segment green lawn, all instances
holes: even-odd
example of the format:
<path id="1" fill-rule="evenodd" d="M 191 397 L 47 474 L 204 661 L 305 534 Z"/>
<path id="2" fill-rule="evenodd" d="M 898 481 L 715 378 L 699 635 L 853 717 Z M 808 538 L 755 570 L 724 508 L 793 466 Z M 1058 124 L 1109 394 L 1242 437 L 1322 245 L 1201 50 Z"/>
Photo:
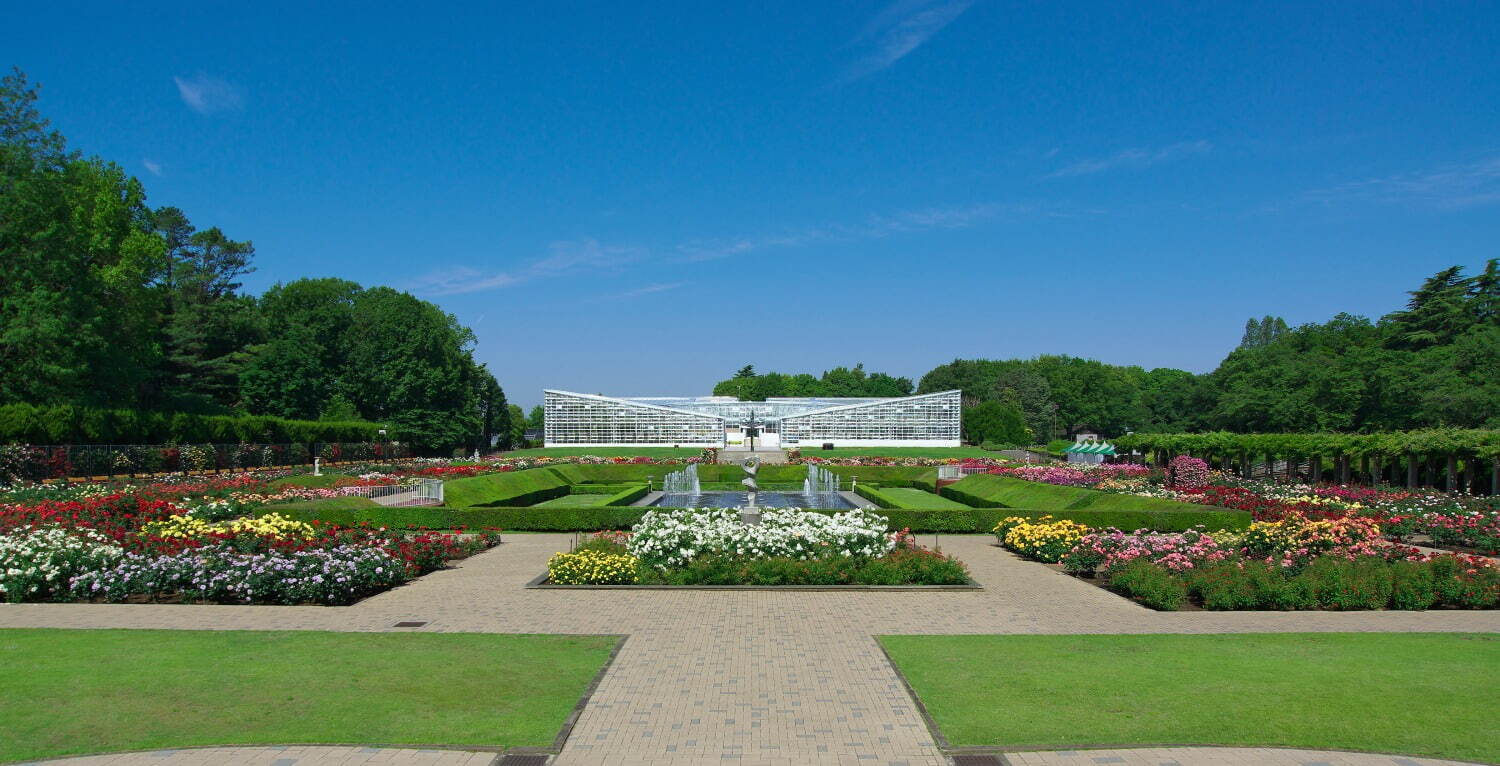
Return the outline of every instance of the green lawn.
<path id="1" fill-rule="evenodd" d="M 1500 634 L 1325 633 L 1317 634 L 974 636 L 887 636 L 879 638 L 952 745 L 1050 749 L 1159 743 L 1273 746 L 1373 751 L 1500 762 L 1500 728 L 1494 706 L 1500 682 Z"/>
<path id="2" fill-rule="evenodd" d="M 280 503 L 265 506 L 265 510 L 272 512 L 279 510 L 302 509 L 333 510 L 351 510 L 382 507 L 373 500 L 363 497 L 351 496 L 353 497 L 328 498 L 313 500 L 294 501 L 287 503 Z"/>
<path id="3" fill-rule="evenodd" d="M 0 763 L 84 753 L 224 744 L 315 743 L 366 743 L 501 746 L 548 746 L 616 643 L 613 637 L 529 635 L 117 630 L 0 630 Z"/>
<path id="4" fill-rule="evenodd" d="M 331 473 L 315 476 L 310 473 L 287 476 L 267 482 L 270 487 L 277 488 L 292 486 L 315 488 L 331 488 L 337 480 L 352 478 L 348 475 Z"/>
<path id="5" fill-rule="evenodd" d="M 603 505 L 607 501 L 614 497 L 615 493 L 609 494 L 571 494 L 534 504 L 533 508 L 554 506 L 567 507 L 583 507 Z"/>
<path id="6" fill-rule="evenodd" d="M 613 457 L 695 457 L 702 453 L 701 448 L 643 447 L 593 447 L 573 448 L 555 447 L 516 450 L 502 453 L 502 457 L 543 456 L 557 457 L 588 456 Z"/>
<path id="7" fill-rule="evenodd" d="M 877 491 L 880 495 L 893 501 L 896 508 L 916 510 L 948 510 L 952 509 L 971 510 L 969 506 L 924 490 L 912 488 L 882 487 Z"/>
<path id="8" fill-rule="evenodd" d="M 529 506 L 562 494 L 566 494 L 568 481 L 548 467 L 528 470 L 485 474 L 444 481 L 444 496 L 445 504 L 452 507 L 464 507 L 485 505 L 502 506 Z"/>
<path id="9" fill-rule="evenodd" d="M 816 444 L 802 445 L 801 452 L 803 457 L 843 458 L 848 457 L 903 457 L 948 458 L 988 457 L 1000 459 L 1004 457 L 999 453 L 975 447 L 957 447 L 953 448 L 931 447 L 862 447 L 836 448 L 832 450 L 823 450 Z"/>

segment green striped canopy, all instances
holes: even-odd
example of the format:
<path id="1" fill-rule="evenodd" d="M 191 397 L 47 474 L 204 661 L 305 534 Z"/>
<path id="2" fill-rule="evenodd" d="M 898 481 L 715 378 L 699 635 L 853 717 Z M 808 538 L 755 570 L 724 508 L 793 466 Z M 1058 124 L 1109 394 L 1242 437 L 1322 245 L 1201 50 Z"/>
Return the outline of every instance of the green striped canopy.
<path id="1" fill-rule="evenodd" d="M 1063 451 L 1066 453 L 1078 454 L 1101 455 L 1112 456 L 1116 455 L 1114 447 L 1107 442 L 1079 442 L 1068 447 Z"/>

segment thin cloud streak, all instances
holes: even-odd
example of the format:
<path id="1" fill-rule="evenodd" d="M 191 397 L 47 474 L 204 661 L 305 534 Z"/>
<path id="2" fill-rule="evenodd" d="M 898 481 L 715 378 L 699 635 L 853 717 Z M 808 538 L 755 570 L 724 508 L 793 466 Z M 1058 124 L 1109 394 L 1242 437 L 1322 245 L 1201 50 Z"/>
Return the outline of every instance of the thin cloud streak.
<path id="1" fill-rule="evenodd" d="M 884 9 L 872 19 L 854 41 L 865 53 L 846 70 L 842 78 L 843 82 L 853 82 L 889 67 L 915 50 L 961 15 L 973 4 L 973 0 L 899 0 Z"/>
<path id="2" fill-rule="evenodd" d="M 625 299 L 639 297 L 651 294 L 677 289 L 683 286 L 683 283 L 676 282 L 674 283 L 666 283 L 648 284 L 619 294 L 614 297 Z"/>
<path id="3" fill-rule="evenodd" d="M 149 159 L 143 159 L 142 164 L 148 172 L 158 177 L 162 176 L 162 167 L 160 164 Z"/>
<path id="4" fill-rule="evenodd" d="M 1500 203 L 1500 155 L 1467 163 L 1451 164 L 1427 171 L 1392 175 L 1349 182 L 1306 192 L 1297 200 L 1302 203 L 1328 205 L 1350 202 L 1386 204 L 1418 204 L 1451 209 L 1463 209 Z"/>
<path id="5" fill-rule="evenodd" d="M 479 292 L 509 287 L 530 281 L 571 275 L 587 271 L 613 271 L 640 257 L 643 253 L 639 248 L 623 246 L 605 246 L 592 239 L 576 241 L 556 241 L 548 246 L 549 254 L 514 271 L 486 273 L 467 266 L 460 266 L 428 273 L 413 280 L 412 286 L 415 291 L 436 296 L 452 295 Z"/>
<path id="6" fill-rule="evenodd" d="M 1107 157 L 1080 160 L 1047 174 L 1044 178 L 1063 178 L 1083 176 L 1123 168 L 1139 169 L 1188 156 L 1203 154 L 1212 150 L 1212 144 L 1204 139 L 1195 141 L 1178 143 L 1155 149 L 1138 147 L 1126 149 Z"/>
<path id="7" fill-rule="evenodd" d="M 734 238 L 699 238 L 654 251 L 639 247 L 602 244 L 592 239 L 551 243 L 548 255 L 515 270 L 488 273 L 465 265 L 432 272 L 412 280 L 411 290 L 433 296 L 458 295 L 506 288 L 533 281 L 592 272 L 616 272 L 638 261 L 689 263 L 715 260 L 759 251 L 805 247 L 827 243 L 848 243 L 927 231 L 964 229 L 1001 219 L 1063 219 L 1097 215 L 1104 211 L 1030 203 L 989 202 L 963 206 L 918 209 L 871 216 L 858 222 L 825 224 L 791 231 Z M 648 284 L 611 296 L 619 300 L 681 288 L 682 282 Z"/>
<path id="8" fill-rule="evenodd" d="M 1072 209 L 1033 203 L 1008 203 L 990 202 L 964 206 L 911 210 L 885 215 L 873 215 L 862 221 L 854 223 L 833 223 L 773 234 L 729 239 L 699 239 L 680 244 L 675 249 L 677 255 L 688 261 L 715 260 L 760 250 L 800 247 L 823 243 L 847 242 L 885 238 L 894 235 L 934 230 L 951 230 L 967 228 L 1002 218 L 1067 218 L 1098 214 L 1097 210 Z"/>
<path id="9" fill-rule="evenodd" d="M 194 111 L 205 115 L 229 111 L 236 111 L 243 108 L 243 96 L 238 88 L 226 81 L 200 73 L 190 77 L 174 76 L 173 80 L 177 87 L 181 98 Z"/>

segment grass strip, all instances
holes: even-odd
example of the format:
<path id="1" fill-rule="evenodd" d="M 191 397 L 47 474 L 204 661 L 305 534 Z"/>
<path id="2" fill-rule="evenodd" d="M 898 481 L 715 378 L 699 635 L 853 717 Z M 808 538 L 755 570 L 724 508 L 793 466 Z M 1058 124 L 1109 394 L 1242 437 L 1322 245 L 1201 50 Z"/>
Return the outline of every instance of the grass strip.
<path id="1" fill-rule="evenodd" d="M 952 745 L 1035 749 L 1163 744 L 1265 746 L 1386 752 L 1493 762 L 1500 761 L 1500 727 L 1494 713 L 1495 690 L 1500 684 L 1500 635 L 1435 633 L 1284 633 L 1276 634 L 984 636 L 886 636 L 879 639 Z"/>
<path id="2" fill-rule="evenodd" d="M 224 744 L 329 743 L 417 744 L 497 747 L 550 746 L 566 718 L 615 647 L 616 637 L 431 633 L 342 633 L 299 631 L 213 631 L 9 629 L 0 632 L 0 763 L 87 753 Z"/>

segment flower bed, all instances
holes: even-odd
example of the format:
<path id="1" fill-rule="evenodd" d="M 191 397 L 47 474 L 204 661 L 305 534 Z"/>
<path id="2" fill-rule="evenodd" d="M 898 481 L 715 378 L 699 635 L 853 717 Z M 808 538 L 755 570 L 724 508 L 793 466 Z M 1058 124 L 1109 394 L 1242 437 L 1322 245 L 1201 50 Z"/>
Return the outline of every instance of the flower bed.
<path id="1" fill-rule="evenodd" d="M 223 603 L 348 604 L 500 543 L 498 529 L 473 534 L 393 533 L 367 526 L 345 527 L 301 522 L 275 514 L 252 515 L 262 504 L 255 492 L 265 488 L 263 479 L 239 477 L 116 487 L 84 486 L 9 493 L 0 509 L 0 599 L 11 601 L 130 600 Z"/>
<path id="2" fill-rule="evenodd" d="M 1091 532 L 1065 521 L 1007 519 L 995 531 L 1004 547 L 1039 562 L 1060 562 L 1063 571 L 1085 578 L 1154 609 L 1175 610 L 1189 606 L 1214 610 L 1341 610 L 1453 608 L 1491 609 L 1500 604 L 1500 566 L 1488 558 L 1451 554 L 1430 554 L 1383 542 L 1381 528 L 1370 519 L 1355 516 L 1327 519 L 1290 515 L 1275 521 L 1255 522 L 1243 533 L 1193 531 L 1171 534 L 1110 530 Z M 1060 555 L 1057 548 L 1074 536 L 1077 542 Z"/>
<path id="3" fill-rule="evenodd" d="M 634 585 L 719 586 L 966 585 L 971 582 L 966 567 L 956 559 L 918 546 L 910 532 L 886 533 L 886 518 L 860 510 L 832 515 L 789 509 L 765 509 L 761 525 L 747 526 L 740 522 L 737 509 L 704 510 L 694 511 L 651 512 L 630 532 L 599 532 L 574 551 L 554 555 L 548 562 L 548 582 L 554 585 Z"/>

